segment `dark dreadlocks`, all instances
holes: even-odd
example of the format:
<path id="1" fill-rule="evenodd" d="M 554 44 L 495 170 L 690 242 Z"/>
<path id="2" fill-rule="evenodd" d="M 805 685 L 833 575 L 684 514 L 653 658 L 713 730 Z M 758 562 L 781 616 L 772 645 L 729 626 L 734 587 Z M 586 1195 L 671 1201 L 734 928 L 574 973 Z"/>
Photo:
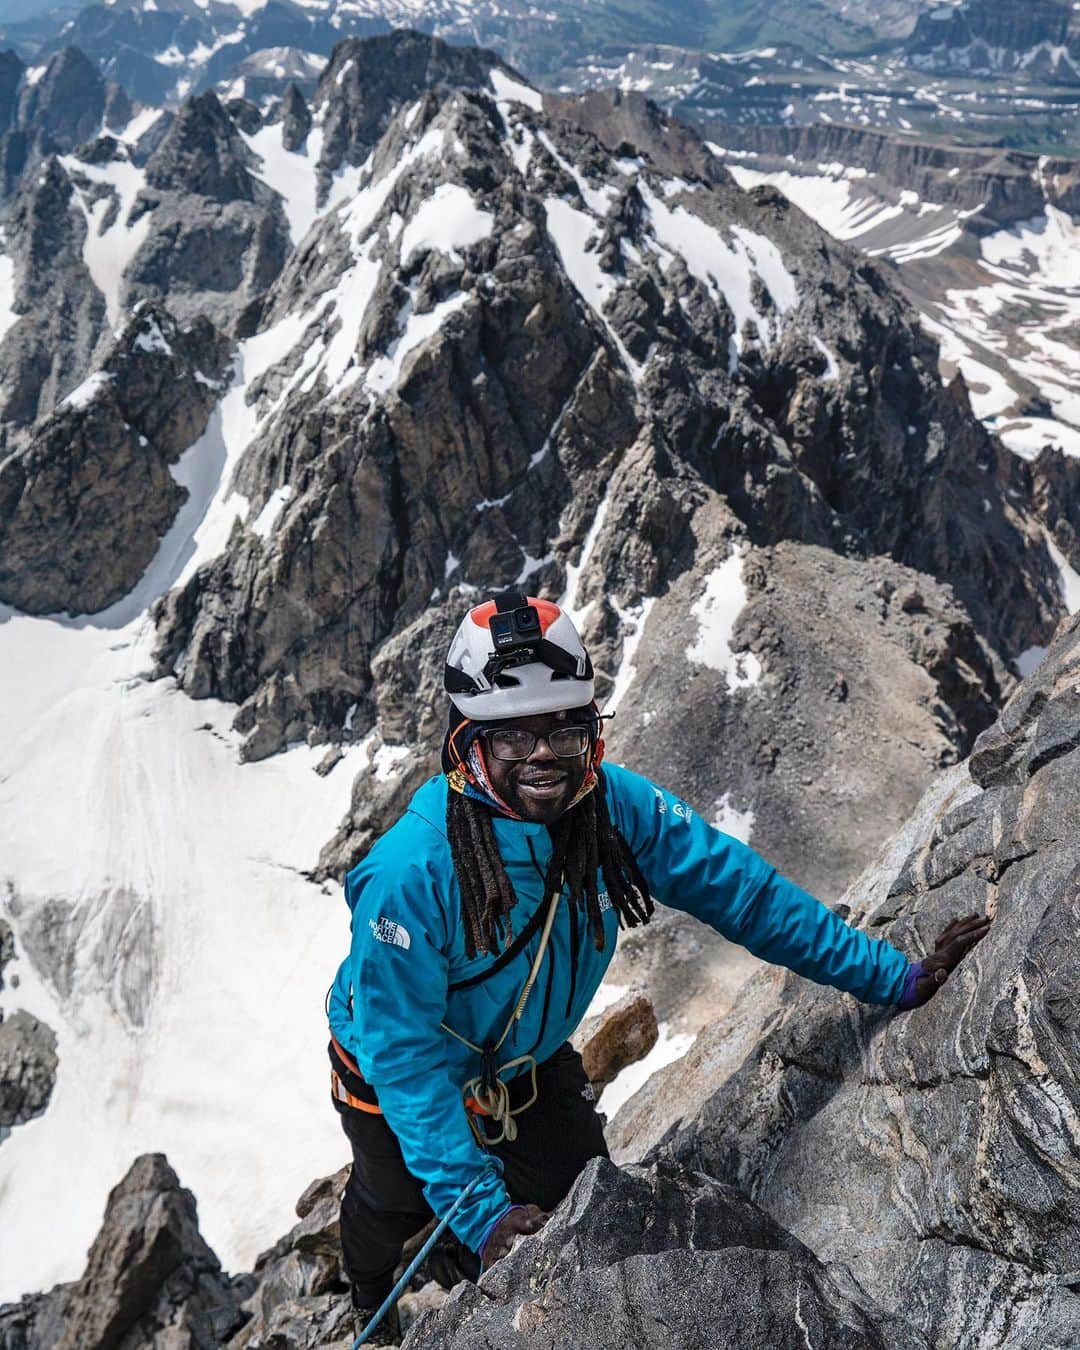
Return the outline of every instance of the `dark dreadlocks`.
<path id="1" fill-rule="evenodd" d="M 609 898 L 623 928 L 647 923 L 655 907 L 646 881 L 625 838 L 614 825 L 608 811 L 602 770 L 597 769 L 597 786 L 549 827 L 553 851 L 545 878 L 545 896 L 569 884 L 571 902 L 587 913 L 597 951 L 604 949 L 605 939 L 597 876 L 600 872 Z M 512 938 L 511 910 L 518 903 L 500 854 L 489 807 L 456 791 L 448 792 L 447 833 L 460 890 L 466 930 L 466 952 L 470 959 L 480 953 L 495 953 Z"/>

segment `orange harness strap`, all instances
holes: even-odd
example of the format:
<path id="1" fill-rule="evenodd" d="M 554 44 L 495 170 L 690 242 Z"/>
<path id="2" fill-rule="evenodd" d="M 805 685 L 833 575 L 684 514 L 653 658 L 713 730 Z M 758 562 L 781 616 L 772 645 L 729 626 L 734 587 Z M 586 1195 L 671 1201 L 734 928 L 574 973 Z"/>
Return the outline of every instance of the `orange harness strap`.
<path id="1" fill-rule="evenodd" d="M 331 1068 L 331 1092 L 333 1097 L 351 1107 L 370 1114 L 383 1115 L 381 1108 L 377 1105 L 365 1102 L 348 1091 L 337 1072 Z"/>
<path id="2" fill-rule="evenodd" d="M 366 1102 L 349 1092 L 337 1071 L 331 1068 L 331 1093 L 333 1097 L 349 1106 L 367 1113 L 382 1115 L 382 1110 L 377 1104 Z M 363 1076 L 355 1061 L 332 1034 L 331 1041 L 337 1054 L 348 1069 L 359 1077 Z M 465 1107 L 473 1115 L 490 1115 L 473 1097 L 465 1099 Z"/>

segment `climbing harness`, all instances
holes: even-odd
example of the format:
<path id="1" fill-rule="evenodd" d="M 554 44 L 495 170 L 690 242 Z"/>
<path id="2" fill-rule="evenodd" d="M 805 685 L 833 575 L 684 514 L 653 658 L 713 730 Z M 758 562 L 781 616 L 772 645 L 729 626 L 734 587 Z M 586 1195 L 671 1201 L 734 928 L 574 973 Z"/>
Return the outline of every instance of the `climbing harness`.
<path id="1" fill-rule="evenodd" d="M 353 1343 L 352 1350 L 356 1350 L 364 1345 L 400 1296 L 464 1202 L 487 1173 L 486 1167 L 465 1187 L 440 1221 L 382 1304 Z"/>
<path id="2" fill-rule="evenodd" d="M 498 1053 L 523 1013 L 538 976 L 548 946 L 561 893 L 557 891 L 550 895 L 546 913 L 541 905 L 515 942 L 489 967 L 475 976 L 450 987 L 452 991 L 471 987 L 483 981 L 520 953 L 540 927 L 540 916 L 544 916 L 540 941 L 527 980 L 498 1041 L 487 1040 L 483 1046 L 476 1045 L 443 1021 L 440 1027 L 481 1058 L 481 1073 L 464 1084 L 462 1092 L 470 1126 L 479 1145 L 485 1149 L 504 1141 L 513 1142 L 519 1131 L 513 1118 L 534 1105 L 538 1095 L 537 1062 L 533 1054 L 520 1055 L 497 1066 Z M 331 1067 L 331 1096 L 351 1108 L 370 1114 L 383 1114 L 374 1091 L 364 1081 L 359 1064 L 331 1034 L 333 1052 L 345 1074 L 336 1067 Z M 511 1109 L 509 1087 L 503 1077 L 507 1071 L 527 1066 L 531 1089 L 528 1100 Z M 488 1137 L 476 1119 L 482 1116 L 490 1116 L 501 1131 L 496 1137 Z M 353 1079 L 369 1096 L 359 1096 L 346 1082 L 347 1076 Z"/>
<path id="3" fill-rule="evenodd" d="M 519 1131 L 514 1117 L 529 1108 L 537 1099 L 537 1062 L 532 1054 L 517 1056 L 496 1067 L 498 1053 L 522 1015 L 533 987 L 537 979 L 550 937 L 562 891 L 556 890 L 551 894 L 540 942 L 527 980 L 501 1036 L 495 1041 L 489 1040 L 482 1046 L 476 1045 L 442 1021 L 441 1027 L 481 1058 L 482 1066 L 480 1075 L 468 1081 L 462 1090 L 467 1106 L 472 1102 L 480 1111 L 469 1111 L 470 1125 L 481 1147 L 487 1148 L 502 1142 L 514 1142 Z M 531 1080 L 531 1093 L 527 1101 L 515 1108 L 511 1108 L 509 1088 L 501 1075 L 527 1065 Z M 478 1114 L 490 1116 L 501 1131 L 495 1138 L 488 1137 L 474 1117 Z"/>

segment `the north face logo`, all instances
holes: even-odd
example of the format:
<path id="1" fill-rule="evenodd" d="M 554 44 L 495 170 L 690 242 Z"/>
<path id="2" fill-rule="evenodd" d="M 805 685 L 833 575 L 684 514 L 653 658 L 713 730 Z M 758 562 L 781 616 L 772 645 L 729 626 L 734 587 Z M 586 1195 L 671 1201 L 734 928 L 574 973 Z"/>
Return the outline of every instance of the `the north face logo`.
<path id="1" fill-rule="evenodd" d="M 376 940 L 406 949 L 411 948 L 411 938 L 407 929 L 402 925 L 382 917 L 376 919 L 369 919 L 369 925 Z"/>

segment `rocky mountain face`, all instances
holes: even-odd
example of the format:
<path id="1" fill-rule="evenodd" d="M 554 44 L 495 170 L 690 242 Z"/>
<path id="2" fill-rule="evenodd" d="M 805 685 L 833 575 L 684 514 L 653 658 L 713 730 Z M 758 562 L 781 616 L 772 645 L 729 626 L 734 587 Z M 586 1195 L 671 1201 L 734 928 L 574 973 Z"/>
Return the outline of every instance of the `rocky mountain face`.
<path id="1" fill-rule="evenodd" d="M 983 908 L 995 918 L 989 935 L 929 1005 L 908 1014 L 863 1005 L 787 973 L 763 971 L 744 994 L 744 1012 L 702 1033 L 691 1054 L 652 1079 L 611 1134 L 617 1157 L 646 1158 L 630 1165 L 593 1161 L 544 1229 L 485 1274 L 418 1316 L 415 1294 L 407 1299 L 408 1347 L 595 1345 L 598 1323 L 614 1344 L 897 1347 L 1072 1346 L 1080 1333 L 1076 1272 L 1077 1054 L 1076 948 L 1080 925 L 1080 617 L 1064 621 L 1040 670 L 1020 685 L 966 762 L 939 776 L 908 823 L 843 898 L 850 921 L 915 952 L 925 951 L 950 916 Z M 244 1276 L 226 1279 L 194 1227 L 193 1205 L 162 1158 L 141 1158 L 115 1192 L 82 1280 L 0 1310 L 0 1335 L 11 1350 L 62 1343 L 78 1319 L 87 1346 L 151 1344 L 149 1326 L 173 1344 L 285 1349 L 348 1345 L 351 1332 L 335 1222 L 343 1173 L 312 1184 L 296 1208 L 301 1221 Z M 209 1340 L 209 1298 L 214 1297 L 216 1340 Z"/>
<path id="2" fill-rule="evenodd" d="M 777 972 L 763 973 L 744 993 L 756 1021 L 703 1033 L 687 1060 L 653 1080 L 619 1144 L 634 1155 L 676 1121 L 654 1152 L 738 1186 L 827 1261 L 844 1263 L 879 1304 L 904 1315 L 935 1344 L 1070 1346 L 1080 1334 L 1080 1299 L 1075 1288 L 1077 1123 L 1075 952 L 1080 916 L 1079 790 L 1080 777 L 1080 621 L 1064 622 L 1043 666 L 1014 693 L 998 721 L 979 738 L 969 762 L 940 777 L 905 830 L 843 898 L 850 919 L 909 951 L 926 950 L 950 916 L 984 910 L 996 920 L 986 941 L 934 1002 L 907 1017 L 882 1016 Z"/>
<path id="3" fill-rule="evenodd" d="M 915 29 L 905 44 L 910 61 L 917 69 L 981 74 L 1016 72 L 1025 80 L 1074 83 L 1080 78 L 1080 29 L 1071 6 L 1058 0 L 1039 0 L 1021 7 L 998 0 L 974 0 L 960 5 L 938 6 L 920 15 Z"/>
<path id="4" fill-rule="evenodd" d="M 1080 213 L 1080 167 L 1075 159 L 1043 157 L 1003 148 L 935 144 L 907 136 L 840 124 L 821 125 L 717 127 L 710 129 L 726 149 L 746 156 L 762 169 L 801 166 L 797 171 L 810 171 L 819 165 L 836 163 L 874 175 L 899 192 L 906 189 L 933 203 L 979 214 L 980 220 L 1005 228 L 1038 216 L 1049 204 L 1071 214 Z"/>
<path id="5" fill-rule="evenodd" d="M 893 268 L 893 276 L 923 316 L 926 327 L 940 338 L 943 374 L 962 373 L 975 411 L 1015 454 L 1032 462 L 1045 455 L 1037 474 L 1067 475 L 1070 458 L 1080 453 L 1080 421 L 1070 399 L 1078 359 L 1073 258 L 1076 254 L 1077 161 L 999 150 L 945 148 L 913 138 L 834 126 L 787 128 L 713 128 L 719 154 L 742 186 L 774 185 L 804 209 L 813 210 L 827 229 Z M 1058 514 L 1043 519 L 1063 557 L 1069 559 L 1069 539 L 1054 533 Z"/>
<path id="6" fill-rule="evenodd" d="M 61 378 L 52 368 L 33 399 L 31 352 L 51 345 L 53 315 L 28 310 L 6 336 L 22 407 L 8 419 L 0 597 L 34 612 L 99 610 L 132 586 L 186 498 L 169 470 L 183 452 L 220 456 L 236 506 L 224 510 L 221 548 L 157 607 L 159 675 L 175 674 L 187 694 L 236 702 L 245 758 L 259 759 L 297 740 L 367 742 L 370 768 L 357 779 L 354 811 L 324 855 L 323 869 L 343 869 L 431 764 L 438 731 L 437 661 L 415 663 L 418 642 L 440 646 L 473 587 L 512 582 L 560 594 L 582 620 L 610 694 L 630 687 L 611 746 L 635 744 L 649 769 L 703 800 L 720 773 L 729 807 L 753 811 L 767 779 L 779 860 L 798 869 L 811 854 L 817 807 L 794 832 L 781 824 L 804 789 L 836 804 L 816 757 L 823 742 L 836 748 L 838 780 L 848 741 L 820 734 L 822 704 L 813 692 L 779 741 L 766 728 L 792 699 L 816 647 L 795 641 L 783 598 L 757 606 L 740 639 L 758 676 L 744 677 L 693 633 L 709 631 L 714 586 L 775 594 L 774 560 L 793 597 L 821 584 L 823 617 L 836 599 L 812 555 L 756 553 L 791 540 L 842 559 L 865 672 L 899 649 L 913 680 L 898 706 L 895 740 L 914 749 L 899 796 L 871 769 L 886 815 L 839 860 L 804 874 L 817 885 L 835 886 L 911 805 L 931 767 L 966 751 L 1010 681 L 1003 661 L 1045 639 L 1059 607 L 1054 571 L 1033 518 L 1006 496 L 1007 459 L 971 417 L 963 387 L 941 388 L 933 349 L 873 263 L 857 260 L 772 191 L 742 192 L 695 134 L 640 98 L 598 95 L 542 102 L 488 54 L 399 33 L 336 48 L 309 107 L 298 89 L 266 122 L 252 105 L 194 96 L 159 130 L 140 114 L 133 131 L 56 156 L 15 194 L 10 241 L 24 291 L 57 284 L 34 229 L 66 230 L 61 278 L 85 306 Z M 137 326 L 106 347 L 119 315 L 150 298 L 177 321 L 160 345 Z M 148 378 L 173 387 L 172 410 L 144 426 Z M 854 742 L 871 710 L 867 687 L 839 707 Z M 94 457 L 117 436 L 131 448 L 99 468 Z M 100 485 L 102 507 L 86 508 L 86 474 Z M 927 574 L 952 589 L 942 593 L 902 569 Z M 671 717 L 692 734 L 670 745 Z"/>
<path id="7" fill-rule="evenodd" d="M 145 570 L 187 494 L 169 469 L 203 432 L 225 382 L 231 356 L 230 343 L 203 317 L 183 328 L 166 310 L 141 301 L 99 369 L 36 426 L 27 448 L 0 461 L 0 599 L 30 613 L 101 610 L 128 593 Z"/>

